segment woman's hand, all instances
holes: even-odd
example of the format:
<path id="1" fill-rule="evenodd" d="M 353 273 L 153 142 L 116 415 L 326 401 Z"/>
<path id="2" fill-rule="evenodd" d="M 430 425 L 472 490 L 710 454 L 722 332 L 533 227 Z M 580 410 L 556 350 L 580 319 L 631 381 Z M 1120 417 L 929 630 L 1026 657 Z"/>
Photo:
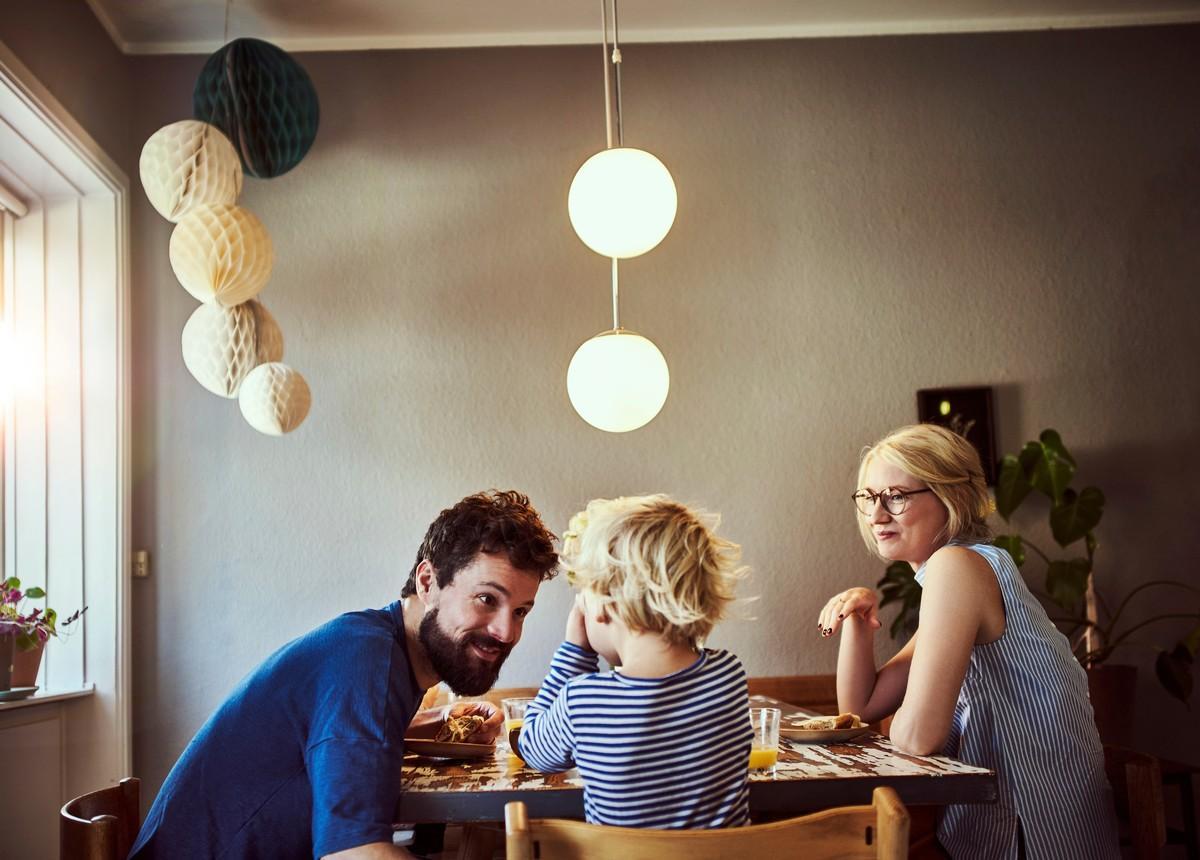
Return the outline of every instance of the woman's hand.
<path id="1" fill-rule="evenodd" d="M 568 617 L 564 636 L 565 640 L 586 650 L 593 650 L 588 639 L 585 621 L 583 599 L 582 594 L 576 594 L 574 602 Z"/>
<path id="2" fill-rule="evenodd" d="M 503 713 L 501 709 L 487 701 L 470 701 L 452 704 L 446 710 L 445 719 L 459 716 L 476 715 L 484 718 L 484 722 L 480 728 L 466 738 L 465 743 L 484 744 L 493 744 L 499 734 L 503 724 Z"/>
<path id="3" fill-rule="evenodd" d="M 843 621 L 855 615 L 866 621 L 870 629 L 879 629 L 882 625 L 877 616 L 878 604 L 878 596 L 874 590 L 866 587 L 855 587 L 839 593 L 830 599 L 819 614 L 818 623 L 819 632 L 824 637 L 829 637 L 838 632 Z"/>

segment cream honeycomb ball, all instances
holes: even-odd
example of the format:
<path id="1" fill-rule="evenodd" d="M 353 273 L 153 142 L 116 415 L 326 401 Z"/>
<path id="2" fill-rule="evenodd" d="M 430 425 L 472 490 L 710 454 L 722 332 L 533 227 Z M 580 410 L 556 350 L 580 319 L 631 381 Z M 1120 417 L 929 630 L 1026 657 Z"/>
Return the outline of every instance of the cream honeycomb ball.
<path id="1" fill-rule="evenodd" d="M 230 205 L 208 205 L 195 208 L 178 222 L 170 238 L 169 257 L 172 268 L 182 286 L 199 301 L 232 307 L 254 298 L 269 280 L 274 260 L 272 242 L 265 228 L 255 215 L 242 207 Z"/>
<path id="2" fill-rule="evenodd" d="M 311 405 L 311 393 L 303 375 L 286 365 L 278 362 L 270 362 L 258 366 L 248 374 L 242 383 L 238 397 L 240 409 L 246 421 L 255 429 L 267 435 L 278 436 L 291 432 L 305 420 Z"/>
<path id="3" fill-rule="evenodd" d="M 177 222 L 195 207 L 203 205 L 230 205 L 236 202 L 243 184 L 243 172 L 239 157 L 227 137 L 215 126 L 195 120 L 184 120 L 164 126 L 148 139 L 142 149 L 139 161 L 139 174 L 145 192 L 153 207 L 168 221 Z"/>
<path id="4" fill-rule="evenodd" d="M 227 309 L 215 304 L 203 304 L 194 311 L 184 327 L 181 340 L 184 363 L 195 379 L 208 391 L 226 398 L 236 397 L 244 378 L 258 363 L 255 313 L 248 303 Z"/>
<path id="5" fill-rule="evenodd" d="M 284 338 L 281 330 L 274 318 L 259 300 L 251 300 L 244 305 L 253 312 L 255 321 L 256 359 L 255 365 L 259 364 L 282 361 L 284 353 Z"/>

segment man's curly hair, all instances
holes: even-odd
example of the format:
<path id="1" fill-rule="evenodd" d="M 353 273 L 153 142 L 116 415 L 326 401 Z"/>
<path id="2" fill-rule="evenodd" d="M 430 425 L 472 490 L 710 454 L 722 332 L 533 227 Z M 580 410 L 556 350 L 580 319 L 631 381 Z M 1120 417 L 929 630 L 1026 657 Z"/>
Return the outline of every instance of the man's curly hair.
<path id="1" fill-rule="evenodd" d="M 439 514 L 427 531 L 401 595 L 406 598 L 416 592 L 416 571 L 421 561 L 428 559 L 434 568 L 438 585 L 442 589 L 452 582 L 458 570 L 470 563 L 479 552 L 491 554 L 504 553 L 512 566 L 520 570 L 538 574 L 543 581 L 557 573 L 558 556 L 554 549 L 555 535 L 548 530 L 526 495 L 512 490 L 491 490 L 469 496 Z"/>

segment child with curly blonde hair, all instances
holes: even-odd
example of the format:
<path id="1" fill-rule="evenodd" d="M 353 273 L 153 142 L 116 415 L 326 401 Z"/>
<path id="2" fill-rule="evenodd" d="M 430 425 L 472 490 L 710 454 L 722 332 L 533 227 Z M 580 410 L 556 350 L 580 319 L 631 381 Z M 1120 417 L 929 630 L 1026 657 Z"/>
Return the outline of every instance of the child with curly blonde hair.
<path id="1" fill-rule="evenodd" d="M 572 519 L 560 556 L 578 593 L 566 625 L 566 633 L 536 699 L 527 710 L 518 742 L 520 756 L 535 769 L 556 773 L 577 766 L 584 780 L 585 811 L 588 822 L 646 828 L 708 828 L 744 825 L 748 820 L 747 764 L 751 743 L 746 677 L 741 661 L 729 651 L 706 649 L 703 642 L 734 599 L 735 584 L 743 577 L 738 546 L 713 534 L 717 518 L 707 518 L 662 495 L 595 500 Z M 616 668 L 600 673 L 599 656 Z"/>

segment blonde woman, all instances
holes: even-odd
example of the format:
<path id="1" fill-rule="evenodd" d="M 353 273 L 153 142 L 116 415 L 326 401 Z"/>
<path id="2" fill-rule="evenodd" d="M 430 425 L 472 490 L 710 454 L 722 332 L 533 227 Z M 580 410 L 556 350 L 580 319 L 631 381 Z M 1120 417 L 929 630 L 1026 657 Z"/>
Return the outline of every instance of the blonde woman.
<path id="1" fill-rule="evenodd" d="M 917 754 L 944 753 L 997 772 L 1000 796 L 996 804 L 947 806 L 939 824 L 938 839 L 951 856 L 984 860 L 991 858 L 1119 858 L 1114 817 L 1084 671 L 1073 656 L 1069 644 L 1028 589 L 1008 553 L 990 544 L 986 518 L 991 506 L 978 454 L 963 437 L 937 425 L 923 424 L 900 428 L 863 453 L 854 500 L 860 529 L 867 547 L 884 560 L 909 562 L 923 590 L 919 629 L 899 653 L 877 671 L 873 660 L 878 598 L 870 587 L 851 588 L 832 597 L 819 615 L 819 631 L 825 638 L 841 633 L 837 678 L 839 707 L 872 722 L 893 714 L 890 737 L 900 749 Z"/>
<path id="2" fill-rule="evenodd" d="M 728 651 L 704 649 L 704 641 L 733 598 L 741 572 L 738 546 L 715 536 L 702 516 L 662 495 L 594 501 L 573 519 L 560 555 L 579 594 L 567 620 L 565 641 L 558 649 L 537 698 L 527 710 L 518 743 L 520 756 L 535 769 L 557 773 L 577 765 L 584 780 L 585 815 L 589 822 L 644 828 L 708 828 L 744 825 L 748 819 L 747 764 L 751 743 L 745 672 L 739 659 Z M 619 669 L 600 673 L 598 655 Z"/>

